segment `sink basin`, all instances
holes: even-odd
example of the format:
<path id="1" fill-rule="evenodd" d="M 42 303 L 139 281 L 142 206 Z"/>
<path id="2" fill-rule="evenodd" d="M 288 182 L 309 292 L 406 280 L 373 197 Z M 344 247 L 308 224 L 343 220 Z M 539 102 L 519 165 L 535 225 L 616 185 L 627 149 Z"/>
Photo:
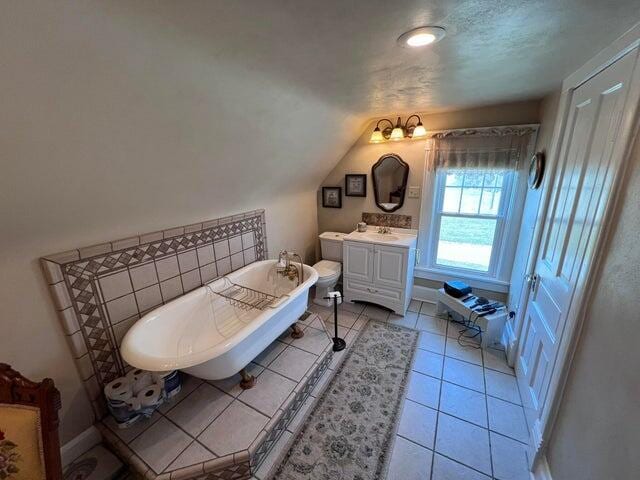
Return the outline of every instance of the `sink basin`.
<path id="1" fill-rule="evenodd" d="M 401 238 L 397 236 L 392 234 L 367 233 L 363 237 L 373 240 L 371 241 L 396 241 L 400 239 Z"/>

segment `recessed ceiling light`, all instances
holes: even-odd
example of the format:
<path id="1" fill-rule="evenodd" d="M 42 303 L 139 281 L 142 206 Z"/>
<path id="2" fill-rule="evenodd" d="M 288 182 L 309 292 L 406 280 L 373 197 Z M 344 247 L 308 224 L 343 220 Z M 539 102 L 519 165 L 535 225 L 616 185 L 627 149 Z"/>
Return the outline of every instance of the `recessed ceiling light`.
<path id="1" fill-rule="evenodd" d="M 435 26 L 425 26 L 416 28 L 402 34 L 397 41 L 402 47 L 409 48 L 413 48 L 420 47 L 435 43 L 440 40 L 445 36 L 445 32 L 444 28 Z"/>

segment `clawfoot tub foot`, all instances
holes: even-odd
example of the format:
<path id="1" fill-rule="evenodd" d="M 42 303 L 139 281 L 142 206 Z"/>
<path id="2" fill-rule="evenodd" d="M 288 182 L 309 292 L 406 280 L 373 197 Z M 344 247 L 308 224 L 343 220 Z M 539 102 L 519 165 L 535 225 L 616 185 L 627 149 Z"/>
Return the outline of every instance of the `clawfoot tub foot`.
<path id="1" fill-rule="evenodd" d="M 249 374 L 246 370 L 247 369 L 243 369 L 238 373 L 241 375 L 242 379 L 239 385 L 244 390 L 250 389 L 254 387 L 256 382 L 256 380 L 255 376 Z"/>
<path id="2" fill-rule="evenodd" d="M 291 325 L 292 332 L 291 335 L 292 338 L 297 339 L 301 338 L 305 335 L 304 334 L 303 330 L 299 327 L 297 323 L 295 323 Z"/>

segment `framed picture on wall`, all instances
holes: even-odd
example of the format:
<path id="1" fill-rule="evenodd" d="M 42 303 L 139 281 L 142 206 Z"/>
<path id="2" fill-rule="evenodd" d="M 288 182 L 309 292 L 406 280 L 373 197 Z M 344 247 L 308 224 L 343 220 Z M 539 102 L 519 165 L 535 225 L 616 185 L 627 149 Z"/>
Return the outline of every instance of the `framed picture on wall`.
<path id="1" fill-rule="evenodd" d="M 345 177 L 345 196 L 366 197 L 366 180 L 367 174 L 346 174 Z"/>
<path id="2" fill-rule="evenodd" d="M 342 208 L 342 187 L 322 187 L 322 206 L 326 208 Z"/>

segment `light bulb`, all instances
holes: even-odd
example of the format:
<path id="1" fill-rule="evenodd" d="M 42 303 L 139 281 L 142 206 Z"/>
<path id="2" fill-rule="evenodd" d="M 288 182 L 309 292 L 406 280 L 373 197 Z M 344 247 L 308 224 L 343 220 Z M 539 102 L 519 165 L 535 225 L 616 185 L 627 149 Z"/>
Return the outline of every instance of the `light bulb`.
<path id="1" fill-rule="evenodd" d="M 436 36 L 431 33 L 418 33 L 411 36 L 406 40 L 407 45 L 411 47 L 419 47 L 427 45 L 432 43 L 436 40 Z"/>
<path id="2" fill-rule="evenodd" d="M 404 132 L 402 128 L 403 127 L 396 126 L 392 131 L 390 136 L 390 140 L 395 141 L 403 140 L 404 138 Z"/>
<path id="3" fill-rule="evenodd" d="M 417 138 L 421 137 L 426 136 L 427 132 L 425 128 L 421 122 L 419 122 L 416 126 L 413 131 L 412 138 Z"/>
<path id="4" fill-rule="evenodd" d="M 384 137 L 382 133 L 378 127 L 376 127 L 372 133 L 370 139 L 370 143 L 380 143 L 384 141 Z"/>

